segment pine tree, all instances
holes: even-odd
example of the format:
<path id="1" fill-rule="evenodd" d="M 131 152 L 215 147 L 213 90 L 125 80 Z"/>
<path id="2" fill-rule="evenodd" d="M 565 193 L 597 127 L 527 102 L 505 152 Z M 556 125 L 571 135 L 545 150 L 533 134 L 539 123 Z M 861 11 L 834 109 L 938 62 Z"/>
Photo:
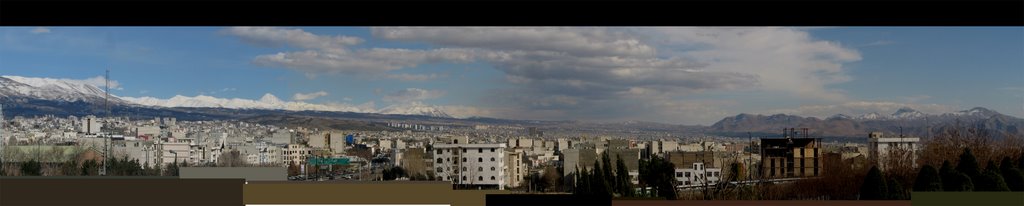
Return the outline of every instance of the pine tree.
<path id="1" fill-rule="evenodd" d="M 914 191 L 927 192 L 943 191 L 942 187 L 943 184 L 938 172 L 935 169 L 935 168 L 929 165 L 924 165 L 917 176 L 913 189 Z"/>
<path id="2" fill-rule="evenodd" d="M 962 187 L 958 179 L 960 174 L 952 167 L 950 161 L 945 160 L 939 170 L 940 174 L 940 179 L 942 179 L 942 185 L 943 191 L 961 191 Z"/>
<path id="3" fill-rule="evenodd" d="M 887 188 L 886 183 L 883 176 L 881 172 L 878 168 L 873 166 L 869 171 L 861 187 L 860 192 L 860 199 L 865 200 L 878 200 L 887 199 Z"/>
<path id="4" fill-rule="evenodd" d="M 979 163 L 969 148 L 965 148 L 963 153 L 960 156 L 960 160 L 956 168 L 958 172 L 965 174 L 970 177 L 973 178 L 980 176 L 981 172 Z"/>
<path id="5" fill-rule="evenodd" d="M 22 176 L 40 176 L 42 172 L 41 169 L 41 163 L 35 160 L 29 160 L 31 161 L 23 162 L 21 165 L 21 171 Z"/>
<path id="6" fill-rule="evenodd" d="M 901 183 L 894 177 L 888 177 L 890 178 L 886 181 L 887 189 L 887 193 L 888 199 L 893 200 L 903 200 L 907 197 L 905 189 Z"/>
<path id="7" fill-rule="evenodd" d="M 633 186 L 624 161 L 620 154 L 617 158 L 616 165 L 617 169 L 616 170 L 617 190 L 622 196 L 629 197 L 633 197 L 634 195 Z"/>
<path id="8" fill-rule="evenodd" d="M 1024 174 L 1022 174 L 1020 169 L 1015 167 L 1009 157 L 1004 157 L 1001 163 L 1000 167 L 1000 171 L 1008 187 L 1012 191 L 1024 191 Z"/>

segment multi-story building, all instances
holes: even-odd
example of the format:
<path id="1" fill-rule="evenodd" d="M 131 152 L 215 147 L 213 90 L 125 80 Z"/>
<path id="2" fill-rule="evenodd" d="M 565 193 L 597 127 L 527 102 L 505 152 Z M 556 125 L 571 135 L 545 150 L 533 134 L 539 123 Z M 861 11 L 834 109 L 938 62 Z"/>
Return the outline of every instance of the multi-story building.
<path id="1" fill-rule="evenodd" d="M 780 178 L 803 177 L 819 176 L 821 174 L 822 160 L 821 142 L 819 138 L 810 138 L 808 130 L 805 128 L 799 132 L 794 129 L 788 129 L 784 130 L 784 138 L 779 139 L 761 138 L 761 151 L 762 157 L 760 165 L 760 171 L 763 178 Z"/>
<path id="2" fill-rule="evenodd" d="M 285 156 L 287 156 L 287 161 L 297 164 L 304 164 L 309 156 L 312 155 L 312 149 L 302 144 L 289 144 L 285 151 Z"/>
<path id="3" fill-rule="evenodd" d="M 920 138 L 916 137 L 905 137 L 901 135 L 898 137 L 884 137 L 882 132 L 873 132 L 869 134 L 868 143 L 869 161 L 876 163 L 880 170 L 884 170 L 887 164 L 890 160 L 899 161 L 894 163 L 906 164 L 910 164 L 916 167 L 917 150 L 921 149 L 916 145 Z M 892 155 L 899 155 L 902 157 L 896 157 Z"/>
<path id="4" fill-rule="evenodd" d="M 719 183 L 721 176 L 721 168 L 707 168 L 703 163 L 695 162 L 688 166 L 690 167 L 681 168 L 677 166 L 675 170 L 675 178 L 679 183 L 680 186 L 694 186 L 713 185 Z"/>
<path id="5" fill-rule="evenodd" d="M 528 173 L 529 169 L 527 163 L 527 158 L 525 158 L 525 153 L 521 152 L 515 152 L 515 150 L 511 150 L 506 155 L 507 159 L 505 161 L 507 165 L 505 173 L 507 178 L 506 183 L 508 187 L 516 187 L 520 186 L 522 182 Z"/>
<path id="6" fill-rule="evenodd" d="M 433 149 L 435 162 L 434 167 L 436 173 L 441 180 L 452 182 L 461 188 L 491 188 L 504 189 L 506 185 L 505 144 L 478 144 L 454 143 L 462 138 L 455 138 L 452 143 L 434 144 Z"/>

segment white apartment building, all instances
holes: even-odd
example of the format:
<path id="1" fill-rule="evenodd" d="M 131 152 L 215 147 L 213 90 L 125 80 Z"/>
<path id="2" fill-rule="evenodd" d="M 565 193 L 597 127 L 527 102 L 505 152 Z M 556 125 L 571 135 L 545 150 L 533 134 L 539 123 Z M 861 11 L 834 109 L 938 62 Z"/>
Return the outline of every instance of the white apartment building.
<path id="1" fill-rule="evenodd" d="M 95 134 L 99 133 L 102 126 L 102 122 L 101 124 L 96 117 L 91 115 L 81 119 L 81 124 L 80 131 L 87 134 Z"/>
<path id="2" fill-rule="evenodd" d="M 444 181 L 450 181 L 457 185 L 474 188 L 495 188 L 503 190 L 506 186 L 506 176 L 505 171 L 507 170 L 505 162 L 506 157 L 505 152 L 506 144 L 476 144 L 454 143 L 460 139 L 465 142 L 467 138 L 454 138 L 451 144 L 435 144 L 433 148 L 434 156 L 434 169 L 436 174 Z"/>
<path id="3" fill-rule="evenodd" d="M 689 186 L 703 186 L 705 182 L 709 185 L 711 185 L 719 183 L 721 176 L 721 168 L 706 168 L 703 163 L 693 163 L 691 167 L 687 168 L 679 168 L 675 169 L 675 178 L 679 183 L 680 186 L 688 187 Z"/>
<path id="4" fill-rule="evenodd" d="M 285 163 L 292 162 L 296 164 L 304 164 L 309 156 L 312 155 L 312 149 L 302 144 L 289 144 L 285 150 L 285 154 L 284 154 L 287 158 Z"/>
<path id="5" fill-rule="evenodd" d="M 523 152 L 516 152 L 516 150 L 512 150 L 507 152 L 505 161 L 507 165 L 505 173 L 507 178 L 506 183 L 507 187 L 516 187 L 520 186 L 525 177 L 529 173 L 529 169 L 527 164 L 526 164 L 528 160 Z"/>
<path id="6" fill-rule="evenodd" d="M 914 137 L 903 137 L 902 135 L 898 137 L 884 137 L 882 132 L 873 132 L 869 134 L 869 141 L 868 145 L 869 159 L 877 163 L 884 163 L 888 160 L 890 153 L 898 149 L 908 152 L 902 155 L 910 158 L 908 164 L 911 164 L 916 167 L 917 150 L 921 149 L 917 144 L 920 140 L 920 138 Z M 880 170 L 885 170 L 885 164 L 877 164 Z"/>

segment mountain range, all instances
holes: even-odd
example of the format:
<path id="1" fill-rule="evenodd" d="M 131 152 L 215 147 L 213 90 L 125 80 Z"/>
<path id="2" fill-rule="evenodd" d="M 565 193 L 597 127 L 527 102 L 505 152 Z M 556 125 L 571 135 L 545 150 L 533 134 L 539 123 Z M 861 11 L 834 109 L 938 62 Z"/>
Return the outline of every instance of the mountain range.
<path id="1" fill-rule="evenodd" d="M 635 131 L 678 132 L 693 134 L 708 133 L 726 136 L 746 137 L 748 132 L 763 135 L 779 135 L 782 128 L 812 128 L 812 135 L 826 137 L 865 137 L 868 132 L 881 131 L 891 134 L 902 133 L 908 135 L 925 136 L 946 128 L 970 126 L 988 129 L 996 137 L 1024 134 L 1024 120 L 980 107 L 962 111 L 942 114 L 926 114 L 907 107 L 901 108 L 890 114 L 871 113 L 858 115 L 837 114 L 824 119 L 783 114 L 766 115 L 756 114 L 741 114 L 725 118 L 709 126 L 689 126 L 647 122 L 599 123 L 585 123 L 577 121 L 554 121 L 512 120 L 482 117 L 454 118 L 435 106 L 415 102 L 391 105 L 378 110 L 370 106 L 331 104 L 319 104 L 282 100 L 268 93 L 258 100 L 220 98 L 202 95 L 193 97 L 177 96 L 167 99 L 148 97 L 119 97 L 111 95 L 105 102 L 105 91 L 88 82 L 74 80 L 9 76 L 0 76 L 0 99 L 6 116 L 74 115 L 79 116 L 104 114 L 109 110 L 112 115 L 122 115 L 142 118 L 174 116 L 181 120 L 223 120 L 228 119 L 289 125 L 305 122 L 321 125 L 335 125 L 334 128 L 362 128 L 367 129 L 384 128 L 378 124 L 356 123 L 352 121 L 377 122 L 398 120 L 402 121 L 451 125 L 502 124 L 548 127 L 617 129 Z"/>

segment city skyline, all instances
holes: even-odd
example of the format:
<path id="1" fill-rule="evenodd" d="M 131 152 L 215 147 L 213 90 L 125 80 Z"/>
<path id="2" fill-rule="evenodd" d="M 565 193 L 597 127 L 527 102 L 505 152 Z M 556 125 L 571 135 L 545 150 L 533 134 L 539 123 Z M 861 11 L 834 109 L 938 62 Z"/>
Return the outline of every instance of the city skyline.
<path id="1" fill-rule="evenodd" d="M 874 112 L 890 114 L 902 106 L 933 114 L 957 111 L 980 106 L 1018 117 L 1024 116 L 1024 56 L 1024 29 L 1012 27 L 982 28 L 832 28 L 665 28 L 505 28 L 501 27 L 473 28 L 251 27 L 133 28 L 119 27 L 2 27 L 4 46 L 0 47 L 1 75 L 77 80 L 102 87 L 104 69 L 112 71 L 112 94 L 136 102 L 165 103 L 174 96 L 304 102 L 344 111 L 371 112 L 417 108 L 435 108 L 456 117 L 478 116 L 515 119 L 607 121 L 651 121 L 678 124 L 710 125 L 721 118 L 741 113 L 783 113 L 822 118 L 835 114 L 859 115 Z"/>

